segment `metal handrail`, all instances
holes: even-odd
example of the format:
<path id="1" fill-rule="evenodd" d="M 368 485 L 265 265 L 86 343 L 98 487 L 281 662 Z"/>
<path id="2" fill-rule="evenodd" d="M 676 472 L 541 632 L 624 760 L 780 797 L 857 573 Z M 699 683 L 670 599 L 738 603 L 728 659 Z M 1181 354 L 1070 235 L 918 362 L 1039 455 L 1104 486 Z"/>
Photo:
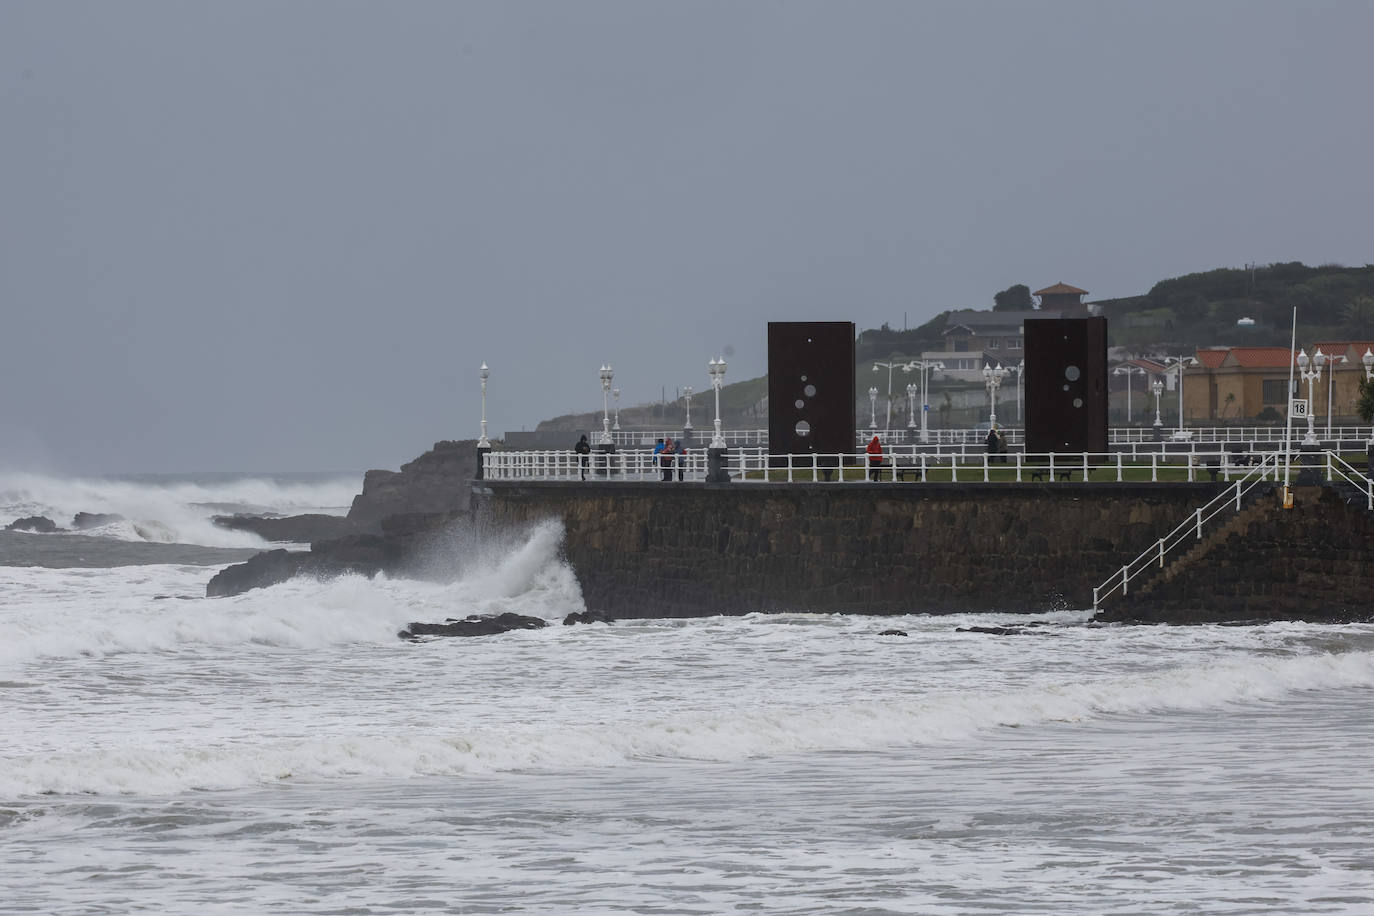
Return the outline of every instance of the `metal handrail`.
<path id="1" fill-rule="evenodd" d="M 1368 510 L 1374 511 L 1374 482 L 1334 452 L 1328 450 L 1325 454 L 1326 477 L 1327 481 L 1331 482 L 1338 478 L 1365 492 Z"/>
<path id="2" fill-rule="evenodd" d="M 1234 506 L 1235 511 L 1240 512 L 1244 496 L 1261 483 L 1267 481 L 1272 470 L 1274 480 L 1279 479 L 1280 463 L 1278 453 L 1264 456 L 1262 462 L 1220 493 L 1205 505 L 1194 510 L 1189 517 L 1094 589 L 1092 608 L 1094 612 L 1100 610 L 1100 602 L 1118 592 L 1123 595 L 1128 593 L 1129 581 L 1155 564 L 1162 569 L 1167 554 L 1182 544 L 1189 534 L 1195 534 L 1194 541 L 1201 540 L 1204 526 L 1223 511 Z"/>
<path id="3" fill-rule="evenodd" d="M 1065 482 L 1069 479 L 1126 482 L 1148 469 L 1148 482 L 1159 482 L 1162 471 L 1183 469 L 1188 482 L 1204 479 L 1204 474 L 1229 483 L 1241 471 L 1232 452 L 1214 449 L 1172 453 L 1133 449 L 1102 453 L 1031 453 L 1011 451 L 989 455 L 982 447 L 963 446 L 933 450 L 916 445 L 886 450 L 880 476 L 886 482 L 918 484 L 929 481 L 933 470 L 954 483 Z M 869 481 L 871 470 L 863 452 L 815 454 L 772 455 L 765 447 L 727 449 L 728 464 L 734 478 L 744 482 L 784 482 L 849 483 Z M 486 479 L 579 480 L 584 476 L 582 457 L 570 450 L 536 450 L 532 451 L 493 451 L 484 455 L 483 475 Z M 596 451 L 585 457 L 587 479 L 662 480 L 662 467 L 650 449 L 634 449 L 609 452 Z M 708 450 L 698 447 L 675 454 L 672 479 L 698 481 L 706 478 Z M 1255 453 L 1255 457 L 1274 462 L 1275 453 Z M 1163 475 L 1176 479 L 1177 473 Z"/>

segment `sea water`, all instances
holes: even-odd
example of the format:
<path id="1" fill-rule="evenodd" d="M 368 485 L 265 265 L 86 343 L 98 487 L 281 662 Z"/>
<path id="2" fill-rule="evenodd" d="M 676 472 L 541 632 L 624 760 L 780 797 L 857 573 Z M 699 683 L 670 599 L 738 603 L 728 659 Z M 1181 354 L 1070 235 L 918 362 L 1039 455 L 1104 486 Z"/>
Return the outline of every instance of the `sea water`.
<path id="1" fill-rule="evenodd" d="M 0 538 L 0 834 L 0 913 L 1142 913 L 1374 913 L 1374 723 L 1374 626 L 1282 624 L 1259 627 L 1093 627 L 1085 610 L 1033 615 L 924 616 L 916 594 L 908 616 L 760 615 L 561 626 L 564 615 L 584 608 L 575 577 L 559 556 L 562 533 L 552 521 L 501 538 L 465 536 L 461 562 L 424 580 L 301 579 L 227 599 L 203 599 L 205 583 L 223 565 L 266 544 L 207 523 L 214 511 L 343 511 L 360 480 L 73 481 L 0 477 L 0 525 L 22 515 L 116 510 L 128 519 L 107 531 Z M 550 627 L 480 638 L 401 641 L 406 623 L 510 610 L 548 619 Z M 959 631 L 970 626 L 1028 623 L 1022 636 Z"/>

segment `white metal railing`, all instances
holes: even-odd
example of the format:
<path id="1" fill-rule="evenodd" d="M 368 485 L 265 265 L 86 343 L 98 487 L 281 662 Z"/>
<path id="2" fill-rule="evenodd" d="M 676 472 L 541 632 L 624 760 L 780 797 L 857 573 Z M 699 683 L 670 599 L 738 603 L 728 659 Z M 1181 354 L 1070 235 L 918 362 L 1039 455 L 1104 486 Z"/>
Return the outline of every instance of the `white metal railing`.
<path id="1" fill-rule="evenodd" d="M 1222 449 L 1164 453 L 1151 449 L 1123 449 L 1101 453 L 1028 453 L 1017 451 L 989 454 L 981 447 L 964 446 L 931 449 L 913 445 L 886 450 L 878 477 L 882 482 L 918 484 L 937 479 L 954 483 L 1094 481 L 1098 482 L 1229 481 L 1252 474 L 1250 462 L 1258 462 L 1260 467 L 1273 467 L 1279 458 L 1276 452 L 1238 454 Z M 570 450 L 494 451 L 484 455 L 483 477 L 491 480 L 574 481 L 583 479 L 633 481 L 663 480 L 664 466 L 650 449 L 631 449 L 580 456 Z M 771 455 L 765 447 L 728 449 L 727 472 L 741 482 L 792 482 L 851 483 L 871 480 L 872 471 L 863 453 Z M 704 481 L 707 473 L 707 449 L 697 448 L 673 456 L 671 480 Z"/>
<path id="2" fill-rule="evenodd" d="M 1282 473 L 1280 455 L 1274 453 L 1265 456 L 1262 461 L 1204 505 L 1195 509 L 1183 522 L 1093 589 L 1093 611 L 1099 610 L 1101 601 L 1115 594 L 1127 595 L 1130 581 L 1152 567 L 1163 568 L 1166 556 L 1182 544 L 1201 540 L 1205 526 L 1218 515 L 1229 510 L 1240 511 L 1245 495 L 1259 485 L 1271 479 L 1277 482 Z"/>
<path id="3" fill-rule="evenodd" d="M 1344 460 L 1337 454 L 1328 450 L 1325 454 L 1326 479 L 1329 483 L 1338 479 L 1347 483 L 1365 493 L 1367 510 L 1374 511 L 1374 482 Z"/>
<path id="4" fill-rule="evenodd" d="M 1285 440 L 1285 427 L 1280 426 L 1188 426 L 1180 437 L 1177 427 L 1162 426 L 1159 441 L 1152 426 L 1109 427 L 1108 442 L 1111 446 L 1137 445 L 1142 451 L 1149 446 L 1160 447 L 1161 441 L 1175 448 L 1194 443 L 1204 448 L 1218 442 L 1248 444 L 1252 447 L 1257 443 L 1279 444 Z M 919 427 L 894 427 L 890 429 L 859 428 L 855 430 L 854 443 L 861 446 L 876 433 L 885 445 L 906 445 L 915 444 L 938 447 L 954 445 L 982 446 L 988 430 L 984 428 L 952 428 L 928 429 L 923 441 Z M 658 438 L 681 440 L 684 430 L 637 429 L 633 430 L 611 430 L 612 443 L 618 448 L 652 447 Z M 1330 436 L 1322 426 L 1316 430 L 1318 439 L 1324 443 L 1374 440 L 1374 429 L 1368 426 L 1340 426 L 1331 428 Z M 769 445 L 769 431 L 765 428 L 722 430 L 722 436 L 729 447 Z M 1024 429 L 1013 426 L 1000 426 L 1004 439 L 1014 447 L 1024 443 Z M 715 434 L 709 425 L 689 430 L 694 445 L 704 447 Z M 588 439 L 594 446 L 601 441 L 603 430 L 595 429 L 587 432 Z M 1305 435 L 1305 429 L 1295 427 L 1292 434 L 1295 439 Z"/>

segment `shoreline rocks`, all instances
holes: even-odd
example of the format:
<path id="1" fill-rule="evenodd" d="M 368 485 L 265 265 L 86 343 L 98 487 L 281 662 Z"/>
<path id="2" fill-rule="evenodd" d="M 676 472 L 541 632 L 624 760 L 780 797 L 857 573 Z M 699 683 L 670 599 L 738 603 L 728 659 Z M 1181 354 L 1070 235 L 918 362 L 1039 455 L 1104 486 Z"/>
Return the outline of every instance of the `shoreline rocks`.
<path id="1" fill-rule="evenodd" d="M 517 629 L 541 629 L 548 625 L 543 619 L 506 612 L 498 615 L 471 615 L 461 620 L 449 619 L 440 625 L 414 622 L 396 635 L 403 639 L 414 640 L 422 636 L 456 636 L 465 637 L 495 635 Z"/>

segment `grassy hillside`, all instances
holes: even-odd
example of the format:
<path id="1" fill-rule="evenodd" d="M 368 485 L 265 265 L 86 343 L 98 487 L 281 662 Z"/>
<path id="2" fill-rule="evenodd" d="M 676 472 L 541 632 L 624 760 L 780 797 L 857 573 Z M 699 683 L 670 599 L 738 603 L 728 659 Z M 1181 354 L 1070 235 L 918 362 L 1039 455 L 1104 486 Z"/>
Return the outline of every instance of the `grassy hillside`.
<path id="1" fill-rule="evenodd" d="M 1374 265 L 1352 268 L 1333 265 L 1310 267 L 1293 262 L 1242 269 L 1224 268 L 1160 281 L 1144 296 L 1101 303 L 1103 313 L 1108 319 L 1112 345 L 1137 349 L 1232 345 L 1285 345 L 1289 342 L 1293 307 L 1297 308 L 1300 339 L 1367 339 L 1374 335 Z M 1254 319 L 1254 327 L 1237 326 L 1240 318 Z"/>

